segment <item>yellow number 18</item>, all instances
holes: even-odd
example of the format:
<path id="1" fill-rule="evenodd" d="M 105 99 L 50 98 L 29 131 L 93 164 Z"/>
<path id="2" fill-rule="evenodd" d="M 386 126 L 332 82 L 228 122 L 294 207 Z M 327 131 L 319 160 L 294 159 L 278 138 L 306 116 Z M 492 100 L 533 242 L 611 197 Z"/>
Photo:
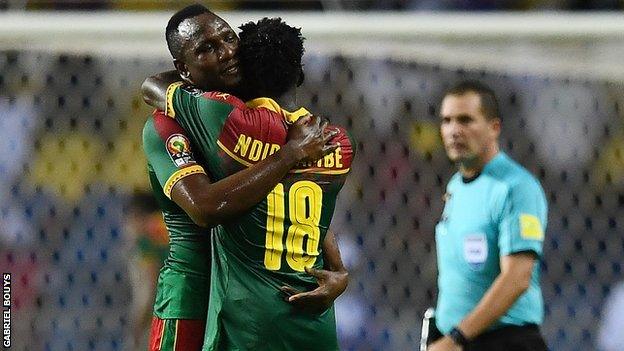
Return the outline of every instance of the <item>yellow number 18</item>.
<path id="1" fill-rule="evenodd" d="M 293 184 L 290 188 L 288 195 L 290 225 L 286 238 L 286 261 L 293 270 L 302 272 L 306 266 L 309 267 L 313 265 L 317 258 L 320 238 L 320 230 L 319 225 L 321 216 L 322 198 L 322 188 L 312 181 L 300 181 Z M 264 263 L 266 268 L 270 270 L 280 270 L 282 254 L 284 250 L 283 238 L 284 234 L 285 202 L 284 185 L 279 183 L 267 197 L 267 210 L 266 237 Z M 304 242 L 307 236 L 307 243 Z"/>

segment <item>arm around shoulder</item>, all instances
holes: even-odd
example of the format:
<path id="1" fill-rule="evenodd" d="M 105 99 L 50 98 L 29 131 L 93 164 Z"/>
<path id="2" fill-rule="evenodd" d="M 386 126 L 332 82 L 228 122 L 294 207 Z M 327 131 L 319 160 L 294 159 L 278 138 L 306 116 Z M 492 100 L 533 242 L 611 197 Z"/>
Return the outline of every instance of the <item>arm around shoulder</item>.
<path id="1" fill-rule="evenodd" d="M 141 93 L 145 103 L 155 108 L 162 110 L 166 109 L 167 89 L 174 82 L 182 80 L 181 79 L 177 71 L 173 70 L 157 74 L 145 79 L 141 86 Z"/>
<path id="2" fill-rule="evenodd" d="M 214 183 L 205 173 L 189 175 L 177 181 L 173 186 L 171 192 L 171 199 L 186 212 L 197 225 L 204 227 L 212 227 L 227 221 L 243 213 L 264 199 L 279 180 L 303 157 L 299 151 L 285 146 L 277 153 L 255 165 L 238 172 Z"/>

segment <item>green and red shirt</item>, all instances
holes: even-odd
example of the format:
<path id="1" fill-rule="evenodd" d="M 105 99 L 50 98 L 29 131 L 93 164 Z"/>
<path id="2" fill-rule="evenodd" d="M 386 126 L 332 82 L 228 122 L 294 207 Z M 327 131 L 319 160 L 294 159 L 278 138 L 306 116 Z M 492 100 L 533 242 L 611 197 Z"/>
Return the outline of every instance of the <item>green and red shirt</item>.
<path id="1" fill-rule="evenodd" d="M 146 123 L 143 132 L 143 146 L 148 162 L 148 173 L 153 192 L 162 210 L 164 220 L 169 236 L 169 252 L 158 279 L 154 309 L 154 314 L 161 319 L 206 319 L 210 281 L 210 258 L 211 254 L 210 229 L 202 228 L 196 225 L 184 211 L 170 199 L 171 190 L 176 182 L 189 175 L 206 172 L 197 162 L 192 154 L 191 143 L 180 126 L 161 112 L 156 111 Z"/>
<path id="2" fill-rule="evenodd" d="M 244 349 L 259 349 L 284 350 L 307 345 L 313 349 L 337 349 L 333 309 L 320 316 L 298 313 L 284 300 L 278 288 L 286 284 L 301 290 L 311 290 L 317 286 L 315 279 L 304 272 L 305 267 L 323 268 L 321 246 L 332 218 L 338 193 L 346 180 L 354 155 L 354 143 L 342 127 L 332 127 L 340 130 L 333 140 L 341 145 L 338 149 L 317 162 L 298 165 L 272 190 L 264 200 L 231 222 L 225 223 L 214 234 L 214 248 L 208 325 L 204 350 L 212 350 L 227 345 Z M 246 104 L 232 95 L 215 92 L 204 93 L 178 83 L 170 86 L 167 95 L 167 114 L 181 126 L 203 159 L 202 163 L 215 182 L 271 155 L 287 142 L 287 125 L 309 112 L 302 108 L 292 113 L 284 110 L 273 100 L 265 98 L 252 100 Z"/>

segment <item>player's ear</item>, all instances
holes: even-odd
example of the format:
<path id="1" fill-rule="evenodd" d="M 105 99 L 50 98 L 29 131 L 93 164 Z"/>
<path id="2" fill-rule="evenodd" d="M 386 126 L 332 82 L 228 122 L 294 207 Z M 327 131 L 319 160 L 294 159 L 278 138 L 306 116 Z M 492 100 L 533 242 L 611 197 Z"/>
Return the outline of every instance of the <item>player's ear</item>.
<path id="1" fill-rule="evenodd" d="M 182 78 L 186 81 L 190 81 L 191 75 L 186 64 L 180 60 L 174 59 L 173 63 L 175 68 L 179 73 Z"/>

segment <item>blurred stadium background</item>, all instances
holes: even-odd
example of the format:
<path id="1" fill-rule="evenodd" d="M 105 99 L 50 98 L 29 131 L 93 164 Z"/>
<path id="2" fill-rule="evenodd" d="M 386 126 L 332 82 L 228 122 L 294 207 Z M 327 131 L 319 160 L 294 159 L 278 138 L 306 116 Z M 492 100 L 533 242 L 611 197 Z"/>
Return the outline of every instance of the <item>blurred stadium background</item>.
<path id="1" fill-rule="evenodd" d="M 422 312 L 436 300 L 436 264 L 433 228 L 441 213 L 443 188 L 453 171 L 440 144 L 436 107 L 445 88 L 465 78 L 480 79 L 496 88 L 504 112 L 502 147 L 539 177 L 549 197 L 550 213 L 544 257 L 542 286 L 546 305 L 545 335 L 552 350 L 594 350 L 604 301 L 615 284 L 624 279 L 624 23 L 621 1 L 500 1 L 406 0 L 384 1 L 301 1 L 206 1 L 233 26 L 265 16 L 282 16 L 288 23 L 302 27 L 307 40 L 306 82 L 299 98 L 310 109 L 348 127 L 360 143 L 354 171 L 342 193 L 333 223 L 351 277 L 350 287 L 338 302 L 338 320 L 341 343 L 345 350 L 417 350 Z M 137 91 L 145 76 L 172 68 L 162 33 L 170 14 L 190 1 L 1 1 L 0 50 L 0 269 L 13 274 L 13 350 L 126 350 L 137 298 L 133 268 L 140 253 L 128 210 L 131 194 L 148 186 L 139 134 L 150 111 Z M 611 10 L 600 12 L 545 12 L 539 10 L 592 10 Z M 514 10 L 518 12 L 476 12 L 472 10 Z M 158 227 L 150 242 L 158 244 Z"/>

